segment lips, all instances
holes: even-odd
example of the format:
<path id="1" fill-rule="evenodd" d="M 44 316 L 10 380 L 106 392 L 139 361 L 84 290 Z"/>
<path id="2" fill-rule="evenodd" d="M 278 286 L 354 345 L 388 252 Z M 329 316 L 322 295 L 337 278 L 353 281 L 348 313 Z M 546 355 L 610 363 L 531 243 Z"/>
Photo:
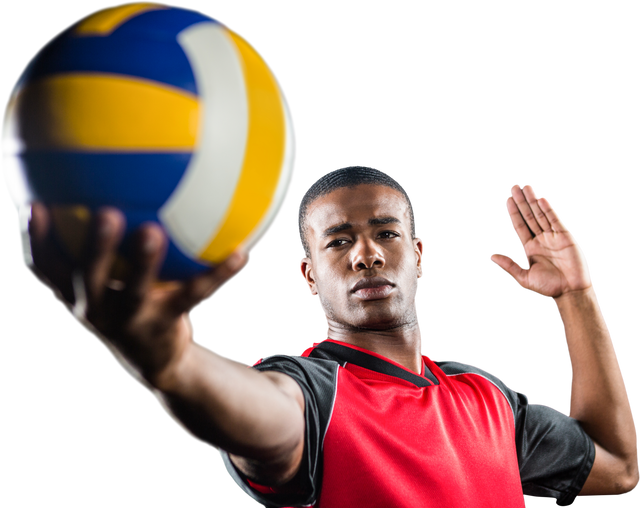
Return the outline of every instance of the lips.
<path id="1" fill-rule="evenodd" d="M 391 294 L 393 287 L 386 285 L 370 288 L 363 288 L 359 290 L 354 293 L 359 299 L 367 301 L 375 300 L 379 300 L 387 298 Z"/>
<path id="2" fill-rule="evenodd" d="M 356 292 L 361 289 L 369 288 L 373 288 L 387 285 L 389 286 L 393 286 L 393 284 L 385 278 L 377 276 L 371 277 L 364 277 L 361 279 L 352 287 L 351 292 Z"/>

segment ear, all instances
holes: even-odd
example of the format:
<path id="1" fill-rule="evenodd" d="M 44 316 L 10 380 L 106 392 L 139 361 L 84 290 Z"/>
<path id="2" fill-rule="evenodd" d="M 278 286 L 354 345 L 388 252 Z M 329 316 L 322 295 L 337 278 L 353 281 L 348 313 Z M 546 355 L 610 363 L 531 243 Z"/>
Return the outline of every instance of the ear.
<path id="1" fill-rule="evenodd" d="M 424 257 L 427 250 L 427 245 L 424 240 L 424 236 L 420 236 L 414 240 L 415 250 L 418 257 L 418 276 L 421 280 L 424 276 Z"/>
<path id="2" fill-rule="evenodd" d="M 311 259 L 304 257 L 301 262 L 301 271 L 306 281 L 309 286 L 310 290 L 313 295 L 317 295 L 317 292 L 315 280 L 313 273 L 313 269 Z"/>

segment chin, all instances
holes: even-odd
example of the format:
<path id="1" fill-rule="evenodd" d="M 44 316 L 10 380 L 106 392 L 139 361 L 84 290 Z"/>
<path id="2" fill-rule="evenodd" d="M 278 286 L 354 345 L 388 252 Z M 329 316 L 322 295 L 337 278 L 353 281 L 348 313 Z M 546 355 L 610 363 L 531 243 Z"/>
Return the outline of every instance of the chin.
<path id="1" fill-rule="evenodd" d="M 414 307 L 401 309 L 403 310 L 397 309 L 395 313 L 392 309 L 384 309 L 389 312 L 385 312 L 381 309 L 378 309 L 378 312 L 367 313 L 369 319 L 366 319 L 362 326 L 362 328 L 374 330 L 389 330 L 406 326 L 412 326 L 417 324 L 417 315 Z"/>
<path id="2" fill-rule="evenodd" d="M 372 309 L 374 312 L 367 312 L 355 319 L 347 320 L 349 326 L 362 330 L 374 330 L 378 331 L 389 330 L 401 327 L 411 323 L 416 319 L 411 319 L 406 314 L 400 315 L 378 311 Z"/>

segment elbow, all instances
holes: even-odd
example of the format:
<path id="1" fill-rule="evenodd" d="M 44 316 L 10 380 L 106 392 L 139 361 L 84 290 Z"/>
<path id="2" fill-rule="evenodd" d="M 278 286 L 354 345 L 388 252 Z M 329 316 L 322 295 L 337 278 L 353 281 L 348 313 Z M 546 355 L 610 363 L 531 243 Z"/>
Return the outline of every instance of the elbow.
<path id="1" fill-rule="evenodd" d="M 640 478 L 640 474 L 638 464 L 637 451 L 636 447 L 632 456 L 628 461 L 626 467 L 626 481 L 624 486 L 625 488 L 624 492 L 628 492 L 634 489 L 638 485 Z"/>
<path id="2" fill-rule="evenodd" d="M 637 485 L 640 478 L 637 462 L 634 465 L 633 463 L 629 469 L 628 467 L 627 473 L 624 478 L 621 482 L 621 489 L 620 493 L 625 493 L 629 492 L 634 489 Z"/>
<path id="3" fill-rule="evenodd" d="M 638 467 L 637 460 L 633 460 L 626 463 L 623 469 L 620 470 L 613 480 L 615 494 L 622 494 L 632 491 L 637 485 L 640 478 Z"/>
<path id="4" fill-rule="evenodd" d="M 615 495 L 627 493 L 634 489 L 637 485 L 640 479 L 636 454 L 629 454 L 623 457 L 614 455 L 596 445 L 596 458 L 588 478 L 583 487 L 581 495 Z"/>

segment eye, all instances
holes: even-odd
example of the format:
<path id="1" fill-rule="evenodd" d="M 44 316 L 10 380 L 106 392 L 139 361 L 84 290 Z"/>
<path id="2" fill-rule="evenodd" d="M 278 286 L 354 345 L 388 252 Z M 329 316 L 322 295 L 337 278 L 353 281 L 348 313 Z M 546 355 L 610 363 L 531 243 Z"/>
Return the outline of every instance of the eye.
<path id="1" fill-rule="evenodd" d="M 384 231 L 380 233 L 379 233 L 378 237 L 380 238 L 387 239 L 395 238 L 400 236 L 399 234 L 393 231 Z"/>
<path id="2" fill-rule="evenodd" d="M 342 247 L 342 245 L 336 245 L 336 242 L 346 242 L 349 240 L 345 240 L 343 239 L 341 240 L 335 240 L 328 245 L 327 244 L 327 248 L 330 247 Z"/>
<path id="3" fill-rule="evenodd" d="M 328 246 L 327 244 L 327 248 L 336 247 L 343 247 L 341 246 L 345 244 L 338 244 L 335 242 L 346 242 L 350 241 L 345 238 L 342 238 L 338 240 L 333 240 Z M 383 238 L 386 240 L 400 236 L 399 234 L 393 231 L 384 231 L 379 235 L 393 235 L 393 236 Z"/>

